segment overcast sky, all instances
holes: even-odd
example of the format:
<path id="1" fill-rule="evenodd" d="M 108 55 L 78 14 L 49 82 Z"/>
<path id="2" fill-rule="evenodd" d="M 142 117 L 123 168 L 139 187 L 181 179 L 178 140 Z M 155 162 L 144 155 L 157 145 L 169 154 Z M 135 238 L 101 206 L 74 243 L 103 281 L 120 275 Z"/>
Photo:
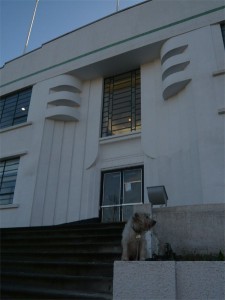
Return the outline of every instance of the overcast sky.
<path id="1" fill-rule="evenodd" d="M 39 0 L 35 18 L 27 50 L 27 52 L 39 47 L 44 43 L 59 36 L 82 26 L 112 13 L 116 11 L 116 6 L 117 0 Z M 24 49 L 35 6 L 36 0 L 0 0 L 0 67 L 6 62 L 23 54 Z M 119 0 L 119 8 L 122 9 L 145 1 L 131 0 Z"/>

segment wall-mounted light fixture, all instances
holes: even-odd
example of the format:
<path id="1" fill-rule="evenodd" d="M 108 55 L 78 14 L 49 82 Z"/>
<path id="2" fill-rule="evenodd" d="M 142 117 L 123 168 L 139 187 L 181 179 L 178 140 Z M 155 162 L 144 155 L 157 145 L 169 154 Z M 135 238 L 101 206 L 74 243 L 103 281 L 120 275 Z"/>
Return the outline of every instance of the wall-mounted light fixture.
<path id="1" fill-rule="evenodd" d="M 161 185 L 163 186 L 157 186 L 147 187 L 148 197 L 149 201 L 153 207 L 154 204 L 155 205 L 163 205 L 167 206 L 168 196 L 166 191 L 165 186 Z"/>

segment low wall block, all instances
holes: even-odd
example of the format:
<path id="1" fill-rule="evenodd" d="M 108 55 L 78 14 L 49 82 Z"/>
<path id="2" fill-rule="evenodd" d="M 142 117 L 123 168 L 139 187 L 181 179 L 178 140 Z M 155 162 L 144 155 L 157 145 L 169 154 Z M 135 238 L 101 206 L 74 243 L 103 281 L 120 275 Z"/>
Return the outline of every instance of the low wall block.
<path id="1" fill-rule="evenodd" d="M 114 263 L 113 295 L 113 300 L 134 300 L 167 299 L 175 299 L 175 262 L 169 262 L 165 264 L 164 262 L 139 262 L 141 261 L 123 262 L 118 261 Z"/>
<path id="2" fill-rule="evenodd" d="M 207 299 L 214 300 L 225 300 L 225 261 L 204 261 L 184 262 L 166 261 L 162 262 L 158 261 L 154 262 L 148 261 L 143 262 L 139 261 L 126 262 L 120 261 L 115 261 L 114 266 L 113 291 L 113 300 L 198 300 L 203 300 Z"/>

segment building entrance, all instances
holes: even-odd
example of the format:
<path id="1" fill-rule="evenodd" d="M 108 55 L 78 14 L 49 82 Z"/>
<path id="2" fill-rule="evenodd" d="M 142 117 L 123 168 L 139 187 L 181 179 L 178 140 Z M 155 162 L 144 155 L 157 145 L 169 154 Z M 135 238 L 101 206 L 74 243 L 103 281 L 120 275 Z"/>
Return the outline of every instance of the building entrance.
<path id="1" fill-rule="evenodd" d="M 133 209 L 133 205 L 143 204 L 143 166 L 140 167 L 130 168 L 103 172 L 102 175 L 101 200 L 101 218 L 102 222 L 114 222 L 125 221 L 132 215 Z"/>

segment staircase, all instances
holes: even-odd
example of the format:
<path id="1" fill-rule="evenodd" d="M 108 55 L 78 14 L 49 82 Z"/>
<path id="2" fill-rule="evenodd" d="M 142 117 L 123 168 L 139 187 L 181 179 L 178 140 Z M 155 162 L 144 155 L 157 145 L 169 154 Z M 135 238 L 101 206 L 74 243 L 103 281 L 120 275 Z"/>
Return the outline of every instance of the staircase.
<path id="1" fill-rule="evenodd" d="M 121 254 L 121 235 L 124 223 L 95 223 L 82 224 L 76 223 L 64 226 L 35 227 L 23 228 L 10 228 L 1 230 L 1 299 L 91 299 L 96 299 L 100 300 L 112 299 L 113 273 L 113 261 L 120 260 Z"/>

